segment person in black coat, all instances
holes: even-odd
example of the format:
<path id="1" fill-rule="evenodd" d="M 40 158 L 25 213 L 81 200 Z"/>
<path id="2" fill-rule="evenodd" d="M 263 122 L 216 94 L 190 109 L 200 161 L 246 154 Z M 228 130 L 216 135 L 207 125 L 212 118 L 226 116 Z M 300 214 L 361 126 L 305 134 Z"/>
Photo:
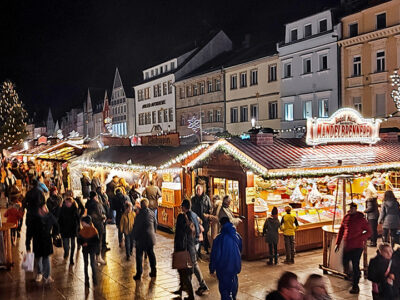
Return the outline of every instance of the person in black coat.
<path id="1" fill-rule="evenodd" d="M 96 192 L 98 196 L 99 201 L 102 205 L 105 213 L 106 219 L 104 222 L 104 231 L 102 236 L 102 240 L 103 250 L 108 251 L 111 249 L 105 245 L 107 245 L 106 238 L 106 231 L 107 225 L 106 227 L 107 220 L 112 218 L 110 215 L 110 206 L 107 194 L 105 192 L 105 186 L 106 185 L 102 184 L 97 188 Z"/>
<path id="2" fill-rule="evenodd" d="M 50 196 L 47 200 L 47 206 L 50 212 L 58 219 L 60 214 L 62 203 L 63 201 L 61 197 L 59 196 L 57 188 L 54 186 L 53 185 L 50 189 Z"/>
<path id="3" fill-rule="evenodd" d="M 114 203 L 114 209 L 116 212 L 116 224 L 118 231 L 118 235 L 119 247 L 122 247 L 122 241 L 123 235 L 120 229 L 120 221 L 125 209 L 125 203 L 126 201 L 130 201 L 128 197 L 122 193 L 122 192 L 121 188 L 116 188 L 115 192 Z"/>
<path id="4" fill-rule="evenodd" d="M 91 182 L 89 177 L 88 176 L 87 172 L 83 172 L 82 175 L 81 179 L 82 197 L 85 199 L 89 198 L 90 195 L 89 195 L 91 188 Z"/>
<path id="5" fill-rule="evenodd" d="M 372 291 L 373 299 L 396 299 L 399 295 L 399 287 L 397 284 L 397 280 L 395 280 L 395 272 L 396 267 L 393 263 L 392 259 L 393 251 L 390 244 L 386 243 L 379 244 L 379 249 L 376 256 L 370 260 L 368 268 L 368 279 L 373 282 L 373 286 Z"/>
<path id="6" fill-rule="evenodd" d="M 377 246 L 378 231 L 377 228 L 378 227 L 379 211 L 378 207 L 377 198 L 371 190 L 367 189 L 365 193 L 367 198 L 366 203 L 366 208 L 364 212 L 366 215 L 369 224 L 372 230 L 372 234 L 370 240 L 370 245 L 368 246 L 375 247 Z"/>
<path id="7" fill-rule="evenodd" d="M 74 201 L 72 197 L 66 198 L 60 211 L 60 215 L 58 221 L 59 223 L 61 236 L 63 240 L 64 256 L 65 260 L 70 254 L 70 264 L 73 265 L 74 263 L 73 257 L 75 249 L 77 232 L 79 227 L 79 218 L 80 218 L 78 210 L 78 204 Z M 69 253 L 69 249 L 71 249 L 71 253 Z"/>
<path id="8" fill-rule="evenodd" d="M 31 225 L 33 234 L 33 251 L 37 260 L 37 274 L 36 281 L 39 282 L 44 279 L 45 283 L 50 283 L 54 281 L 50 276 L 50 263 L 49 256 L 53 253 L 53 249 L 52 236 L 56 235 L 59 231 L 58 224 L 56 219 L 48 210 L 46 204 L 43 204 L 38 210 L 38 214 L 34 218 Z M 26 250 L 30 251 L 30 247 Z"/>
<path id="9" fill-rule="evenodd" d="M 189 219 L 185 213 L 180 213 L 177 218 L 175 231 L 174 244 L 174 252 L 185 251 L 190 251 L 190 249 L 194 249 L 195 241 L 195 232 L 192 231 L 190 227 L 190 223 Z M 182 269 L 178 270 L 180 281 L 180 288 L 173 293 L 180 296 L 184 290 L 188 293 L 188 299 L 194 299 L 194 295 L 193 288 L 191 281 L 191 277 L 193 273 L 193 266 L 192 268 Z M 191 256 L 192 264 L 196 259 L 195 254 L 195 250 L 191 251 L 193 255 Z"/>
<path id="10" fill-rule="evenodd" d="M 107 184 L 106 189 L 106 194 L 107 194 L 110 205 L 112 220 L 111 224 L 115 224 L 115 217 L 116 211 L 115 213 L 114 205 L 115 191 L 118 185 L 119 180 L 118 176 L 113 176 L 111 181 Z"/>
<path id="11" fill-rule="evenodd" d="M 143 253 L 146 252 L 148 256 L 151 268 L 150 277 L 156 277 L 156 258 L 154 252 L 154 246 L 156 242 L 156 236 L 155 236 L 157 225 L 157 221 L 154 212 L 148 208 L 150 202 L 146 199 L 141 199 L 141 209 L 136 217 L 135 222 L 133 229 L 133 237 L 136 242 L 136 265 L 137 271 L 134 280 L 140 280 L 142 273 L 143 269 L 142 263 L 143 257 Z"/>

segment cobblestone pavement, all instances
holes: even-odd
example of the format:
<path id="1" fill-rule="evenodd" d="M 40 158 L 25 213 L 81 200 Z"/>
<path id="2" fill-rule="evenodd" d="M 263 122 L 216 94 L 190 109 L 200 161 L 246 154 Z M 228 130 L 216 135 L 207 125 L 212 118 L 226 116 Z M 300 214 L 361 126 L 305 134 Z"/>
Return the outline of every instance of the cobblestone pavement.
<path id="1" fill-rule="evenodd" d="M 111 249 L 106 255 L 107 265 L 98 267 L 99 282 L 98 286 L 85 289 L 82 252 L 76 255 L 75 265 L 70 266 L 69 260 L 63 260 L 63 252 L 62 248 L 56 248 L 51 258 L 51 275 L 56 281 L 49 286 L 35 283 L 33 273 L 26 273 L 20 268 L 25 238 L 23 233 L 14 250 L 15 265 L 10 271 L 0 270 L 0 299 L 44 299 L 48 300 L 59 299 L 174 299 L 172 292 L 178 288 L 179 281 L 177 272 L 171 268 L 171 255 L 173 247 L 173 235 L 162 232 L 157 233 L 157 245 L 155 250 L 157 258 L 157 278 L 152 280 L 148 277 L 149 269 L 148 261 L 145 265 L 142 282 L 136 283 L 132 278 L 135 273 L 135 260 L 125 261 L 125 248 L 119 248 L 118 245 L 115 225 L 107 225 L 107 240 Z M 290 265 L 279 264 L 275 266 L 266 266 L 266 260 L 252 261 L 243 261 L 242 271 L 239 275 L 239 288 L 238 299 L 264 299 L 267 292 L 275 288 L 277 279 L 284 270 L 289 270 L 296 273 L 303 283 L 309 274 L 314 273 L 323 274 L 318 267 L 322 260 L 322 249 L 300 253 L 296 257 L 296 264 Z M 350 283 L 334 276 L 327 276 L 330 291 L 333 299 L 372 299 L 371 294 L 370 282 L 362 278 L 360 284 L 361 293 L 357 296 L 348 294 Z M 217 280 L 209 275 L 207 258 L 199 264 L 210 290 L 208 294 L 201 297 L 196 296 L 196 299 L 219 299 Z M 193 275 L 193 285 L 196 290 L 199 284 Z M 375 249 L 369 249 L 370 254 L 373 255 Z"/>

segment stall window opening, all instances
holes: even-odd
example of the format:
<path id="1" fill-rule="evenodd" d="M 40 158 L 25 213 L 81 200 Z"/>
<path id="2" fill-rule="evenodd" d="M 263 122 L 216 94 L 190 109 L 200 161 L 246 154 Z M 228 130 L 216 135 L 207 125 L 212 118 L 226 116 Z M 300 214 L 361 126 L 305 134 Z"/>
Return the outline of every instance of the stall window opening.
<path id="1" fill-rule="evenodd" d="M 222 200 L 224 196 L 229 195 L 232 199 L 230 206 L 231 211 L 234 213 L 239 213 L 240 206 L 239 191 L 239 182 L 235 180 L 226 179 L 222 178 L 213 178 L 213 195 L 219 195 Z"/>

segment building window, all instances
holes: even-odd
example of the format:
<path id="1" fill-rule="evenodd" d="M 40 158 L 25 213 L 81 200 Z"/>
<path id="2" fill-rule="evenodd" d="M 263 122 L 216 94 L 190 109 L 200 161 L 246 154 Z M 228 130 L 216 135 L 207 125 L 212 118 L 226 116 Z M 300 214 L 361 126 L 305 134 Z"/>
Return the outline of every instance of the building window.
<path id="1" fill-rule="evenodd" d="M 200 93 L 202 96 L 205 92 L 205 86 L 204 82 L 202 82 L 199 84 L 200 88 Z"/>
<path id="2" fill-rule="evenodd" d="M 328 68 L 328 55 L 326 54 L 324 54 L 319 56 L 319 65 L 320 63 L 319 67 L 320 71 L 325 70 L 329 69 Z"/>
<path id="3" fill-rule="evenodd" d="M 268 68 L 268 80 L 269 82 L 276 81 L 277 79 L 277 65 L 275 64 L 273 65 L 269 65 Z"/>
<path id="4" fill-rule="evenodd" d="M 158 123 L 162 123 L 163 122 L 162 117 L 162 110 L 159 110 L 158 113 Z"/>
<path id="5" fill-rule="evenodd" d="M 167 84 L 165 81 L 163 84 L 163 95 L 167 95 Z"/>
<path id="6" fill-rule="evenodd" d="M 157 77 L 158 73 L 158 69 L 155 69 L 155 74 Z"/>
<path id="7" fill-rule="evenodd" d="M 144 93 L 145 99 L 149 99 L 150 97 L 150 87 L 144 89 Z"/>
<path id="8" fill-rule="evenodd" d="M 242 88 L 247 86 L 247 72 L 244 72 L 240 73 L 240 87 Z"/>
<path id="9" fill-rule="evenodd" d="M 376 104 L 375 102 L 376 108 L 376 117 L 384 117 L 386 114 L 386 103 L 385 94 L 376 94 Z"/>
<path id="10" fill-rule="evenodd" d="M 358 35 L 358 23 L 352 23 L 354 24 L 349 24 L 349 37 L 354 37 Z"/>
<path id="11" fill-rule="evenodd" d="M 254 69 L 250 71 L 250 85 L 257 85 L 258 83 L 258 70 L 256 69 Z"/>
<path id="12" fill-rule="evenodd" d="M 145 114 L 141 113 L 139 115 L 139 125 L 144 125 L 144 115 Z"/>
<path id="13" fill-rule="evenodd" d="M 216 122 L 221 122 L 221 111 L 220 110 L 216 110 L 216 119 L 215 117 L 216 121 L 215 119 Z"/>
<path id="14" fill-rule="evenodd" d="M 311 118 L 312 118 L 312 101 L 305 101 L 303 104 L 303 117 L 304 119 Z"/>
<path id="15" fill-rule="evenodd" d="M 202 110 L 200 114 L 201 116 L 201 122 L 202 124 L 205 123 L 205 112 L 203 111 Z"/>
<path id="16" fill-rule="evenodd" d="M 180 99 L 183 99 L 184 97 L 184 90 L 185 89 L 181 88 L 179 90 Z"/>
<path id="17" fill-rule="evenodd" d="M 328 99 L 320 99 L 318 103 L 318 116 L 321 118 L 327 118 L 329 116 L 329 112 Z"/>
<path id="18" fill-rule="evenodd" d="M 215 78 L 215 91 L 220 91 L 221 89 L 221 81 L 218 77 L 216 80 Z"/>
<path id="19" fill-rule="evenodd" d="M 173 117 L 173 108 L 169 108 L 168 110 L 169 116 L 169 122 L 173 122 L 174 118 Z"/>
<path id="20" fill-rule="evenodd" d="M 175 69 L 175 62 L 171 62 L 170 65 L 171 66 L 171 70 Z"/>
<path id="21" fill-rule="evenodd" d="M 138 101 L 144 100 L 143 99 L 143 90 L 141 89 L 140 90 L 139 89 L 137 93 Z M 114 105 L 113 101 L 112 104 L 113 105 Z"/>
<path id="22" fill-rule="evenodd" d="M 126 113 L 126 105 L 124 105 L 124 111 L 122 112 Z"/>
<path id="23" fill-rule="evenodd" d="M 248 120 L 248 107 L 247 105 L 245 106 L 241 106 L 240 109 L 240 122 L 247 122 Z"/>
<path id="24" fill-rule="evenodd" d="M 153 91 L 154 97 L 158 97 L 158 85 L 154 85 L 153 87 Z"/>
<path id="25" fill-rule="evenodd" d="M 278 117 L 278 105 L 277 101 L 272 101 L 274 102 L 270 102 L 268 103 L 269 115 L 269 119 L 277 119 Z"/>
<path id="26" fill-rule="evenodd" d="M 312 35 L 312 25 L 310 24 L 308 24 L 304 26 L 304 38 L 308 37 Z"/>
<path id="27" fill-rule="evenodd" d="M 376 15 L 376 29 L 382 29 L 386 27 L 386 13 L 383 13 Z"/>
<path id="28" fill-rule="evenodd" d="M 230 111 L 231 123 L 237 123 L 238 121 L 238 108 L 236 107 L 232 107 Z"/>
<path id="29" fill-rule="evenodd" d="M 237 89 L 237 75 L 235 74 L 233 75 L 231 75 L 230 78 L 230 87 L 231 91 L 233 89 Z"/>
<path id="30" fill-rule="evenodd" d="M 298 33 L 297 29 L 293 29 L 292 31 L 291 29 L 291 37 L 290 41 L 292 42 L 297 40 L 298 38 Z"/>
<path id="31" fill-rule="evenodd" d="M 212 82 L 213 81 L 209 80 L 207 82 L 207 92 L 209 93 L 213 92 Z"/>
<path id="32" fill-rule="evenodd" d="M 251 119 L 259 120 L 258 119 L 259 116 L 258 111 L 258 104 L 254 104 L 250 106 L 250 111 Z"/>
<path id="33" fill-rule="evenodd" d="M 306 74 L 311 73 L 312 69 L 311 71 L 311 57 L 310 57 L 303 59 L 303 73 Z"/>
<path id="34" fill-rule="evenodd" d="M 322 19 L 324 20 L 320 20 L 319 23 L 319 32 L 323 32 L 327 31 L 327 19 Z"/>
<path id="35" fill-rule="evenodd" d="M 209 123 L 213 123 L 213 111 L 212 110 L 208 112 L 208 121 Z"/>
<path id="36" fill-rule="evenodd" d="M 172 80 L 168 81 L 168 94 L 171 94 L 172 92 L 172 81 L 170 81 Z"/>
<path id="37" fill-rule="evenodd" d="M 148 125 L 146 124 L 151 124 L 151 113 L 149 112 L 145 114 L 145 124 Z"/>
<path id="38" fill-rule="evenodd" d="M 151 70 L 151 77 L 155 76 L 154 75 L 154 70 Z"/>
<path id="39" fill-rule="evenodd" d="M 149 72 L 147 72 L 149 71 L 145 72 L 145 79 L 148 79 L 149 77 Z"/>
<path id="40" fill-rule="evenodd" d="M 355 109 L 361 113 L 362 113 L 362 106 L 361 97 L 353 97 L 353 105 Z"/>
<path id="41" fill-rule="evenodd" d="M 361 76 L 361 56 L 354 56 L 353 59 L 353 76 Z"/>
<path id="42" fill-rule="evenodd" d="M 191 97 L 191 88 L 192 87 L 188 86 L 186 88 L 186 95 L 187 97 Z"/>
<path id="43" fill-rule="evenodd" d="M 193 96 L 197 96 L 198 94 L 198 86 L 197 85 L 193 85 Z"/>
<path id="44" fill-rule="evenodd" d="M 385 51 L 378 51 L 376 54 L 376 63 L 377 61 L 376 70 L 377 72 L 381 72 L 385 71 Z"/>
<path id="45" fill-rule="evenodd" d="M 163 118 L 164 122 L 168 122 L 168 109 L 164 109 L 163 112 Z"/>
<path id="46" fill-rule="evenodd" d="M 291 71 L 291 63 L 285 63 L 284 66 L 284 78 L 290 78 L 292 76 Z"/>
<path id="47" fill-rule="evenodd" d="M 284 106 L 284 111 L 285 121 L 293 121 L 294 117 L 293 119 L 293 103 L 285 103 Z"/>
<path id="48" fill-rule="evenodd" d="M 182 115 L 180 120 L 180 124 L 181 126 L 185 126 L 186 125 L 186 121 L 184 116 Z"/>
<path id="49" fill-rule="evenodd" d="M 156 116 L 156 111 L 152 111 L 152 122 L 153 124 L 157 123 Z"/>

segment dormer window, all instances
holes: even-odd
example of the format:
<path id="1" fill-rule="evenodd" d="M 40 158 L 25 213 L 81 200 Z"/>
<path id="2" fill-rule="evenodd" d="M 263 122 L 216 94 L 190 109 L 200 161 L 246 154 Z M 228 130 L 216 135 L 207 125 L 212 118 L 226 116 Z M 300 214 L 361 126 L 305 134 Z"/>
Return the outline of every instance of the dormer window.
<path id="1" fill-rule="evenodd" d="M 305 24 L 304 31 L 304 38 L 308 37 L 312 35 L 312 26 L 311 24 L 307 24 L 306 26 Z"/>
<path id="2" fill-rule="evenodd" d="M 376 29 L 382 29 L 386 27 L 386 13 L 381 13 L 376 16 Z"/>
<path id="3" fill-rule="evenodd" d="M 319 23 L 319 32 L 323 32 L 327 31 L 327 19 L 322 19 L 324 20 L 320 20 Z"/>
<path id="4" fill-rule="evenodd" d="M 290 41 L 292 42 L 297 40 L 298 38 L 298 30 L 296 29 L 292 29 L 291 32 L 291 37 Z"/>

